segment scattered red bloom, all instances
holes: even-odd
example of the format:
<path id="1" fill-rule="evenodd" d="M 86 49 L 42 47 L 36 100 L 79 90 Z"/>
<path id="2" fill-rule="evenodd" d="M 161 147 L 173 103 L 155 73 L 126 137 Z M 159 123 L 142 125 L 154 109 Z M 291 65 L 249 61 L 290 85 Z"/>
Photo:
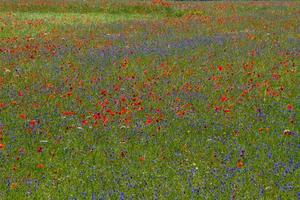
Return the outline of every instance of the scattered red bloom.
<path id="1" fill-rule="evenodd" d="M 171 3 L 163 1 L 164 0 L 152 0 L 152 2 L 155 6 L 155 4 L 165 7 L 170 7 L 171 5 Z"/>
<path id="2" fill-rule="evenodd" d="M 218 66 L 218 70 L 221 71 L 223 70 L 223 67 L 222 66 Z"/>
<path id="3" fill-rule="evenodd" d="M 37 120 L 30 120 L 29 124 L 31 128 L 34 128 L 37 122 L 35 121 Z"/>
<path id="4" fill-rule="evenodd" d="M 242 160 L 239 160 L 236 165 L 236 167 L 240 169 L 244 167 L 244 164 Z"/>
<path id="5" fill-rule="evenodd" d="M 213 109 L 217 112 L 219 112 L 221 109 L 221 107 L 219 106 L 217 106 Z"/>
<path id="6" fill-rule="evenodd" d="M 293 110 L 293 105 L 289 104 L 288 103 L 287 108 L 290 112 L 291 111 Z"/>
<path id="7" fill-rule="evenodd" d="M 129 62 L 128 58 L 124 58 L 124 59 L 121 66 L 123 67 L 123 68 L 127 66 Z"/>
<path id="8" fill-rule="evenodd" d="M 37 166 L 35 166 L 39 169 L 41 169 L 45 168 L 45 165 L 43 164 L 37 164 Z"/>
<path id="9" fill-rule="evenodd" d="M 122 108 L 120 112 L 121 115 L 126 113 L 126 109 L 124 108 Z"/>
<path id="10" fill-rule="evenodd" d="M 221 101 L 224 102 L 228 100 L 226 96 L 223 95 L 221 98 Z"/>
<path id="11" fill-rule="evenodd" d="M 275 73 L 273 73 L 272 76 L 273 79 L 278 80 L 280 77 L 281 76 Z"/>
<path id="12" fill-rule="evenodd" d="M 128 125 L 131 123 L 131 119 L 129 118 L 125 118 L 124 121 L 125 124 Z"/>
<path id="13" fill-rule="evenodd" d="M 0 143 L 0 150 L 5 148 L 5 144 Z"/>
<path id="14" fill-rule="evenodd" d="M 75 114 L 75 112 L 69 111 L 65 111 L 61 113 L 65 116 L 71 116 Z"/>
<path id="15" fill-rule="evenodd" d="M 114 116 L 115 114 L 111 109 L 107 109 L 106 112 L 110 114 L 110 116 Z"/>
<path id="16" fill-rule="evenodd" d="M 175 114 L 179 117 L 183 117 L 185 114 L 185 112 L 183 111 L 179 111 Z"/>
<path id="17" fill-rule="evenodd" d="M 125 96 L 121 96 L 121 100 L 123 103 L 126 102 L 126 97 Z"/>
<path id="18" fill-rule="evenodd" d="M 225 109 L 223 110 L 225 113 L 229 113 L 230 111 L 230 109 Z"/>
<path id="19" fill-rule="evenodd" d="M 151 118 L 147 118 L 146 122 L 144 123 L 147 125 L 151 124 L 153 120 Z"/>
<path id="20" fill-rule="evenodd" d="M 63 98 L 72 96 L 73 92 L 72 94 L 72 91 L 68 91 L 70 92 L 66 92 L 66 93 L 62 95 Z"/>
<path id="21" fill-rule="evenodd" d="M 95 122 L 94 120 L 93 125 L 95 128 L 98 124 L 98 122 L 96 121 Z"/>
<path id="22" fill-rule="evenodd" d="M 139 159 L 140 161 L 144 161 L 145 159 L 145 157 L 144 156 L 140 156 Z"/>
<path id="23" fill-rule="evenodd" d="M 87 120 L 83 120 L 82 123 L 83 126 L 85 126 L 89 123 L 88 122 Z"/>
<path id="24" fill-rule="evenodd" d="M 21 91 L 19 91 L 18 94 L 18 96 L 21 96 L 19 97 L 23 96 L 23 92 Z"/>
<path id="25" fill-rule="evenodd" d="M 38 154 L 39 153 L 42 153 L 43 151 L 43 149 L 40 145 L 37 149 Z"/>
<path id="26" fill-rule="evenodd" d="M 118 85 L 114 85 L 113 90 L 114 88 L 114 91 L 118 92 L 120 90 L 120 86 Z"/>
<path id="27" fill-rule="evenodd" d="M 97 120 L 101 118 L 101 114 L 99 113 L 94 113 L 93 115 L 93 119 Z"/>
<path id="28" fill-rule="evenodd" d="M 108 118 L 105 116 L 104 115 L 102 120 L 105 127 L 106 126 L 108 122 Z"/>
<path id="29" fill-rule="evenodd" d="M 19 115 L 21 119 L 25 120 L 26 119 L 26 115 L 25 114 L 21 114 Z"/>
<path id="30" fill-rule="evenodd" d="M 5 103 L 1 103 L 0 101 L 0 108 L 4 108 L 6 105 Z"/>

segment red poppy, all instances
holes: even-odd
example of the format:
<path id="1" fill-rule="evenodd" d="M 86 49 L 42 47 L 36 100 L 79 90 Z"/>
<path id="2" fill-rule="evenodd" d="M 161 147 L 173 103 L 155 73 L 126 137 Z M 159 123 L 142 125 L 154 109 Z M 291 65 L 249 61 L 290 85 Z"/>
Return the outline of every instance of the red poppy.
<path id="1" fill-rule="evenodd" d="M 223 70 L 223 67 L 222 66 L 218 66 L 218 70 L 221 71 Z"/>
<path id="2" fill-rule="evenodd" d="M 106 126 L 108 122 L 108 118 L 105 116 L 104 115 L 102 120 L 105 127 Z"/>
<path id="3" fill-rule="evenodd" d="M 121 65 L 123 68 L 127 66 L 129 62 L 128 58 L 124 58 L 122 65 Z"/>
<path id="4" fill-rule="evenodd" d="M 124 108 L 122 108 L 120 112 L 121 115 L 126 113 L 126 109 Z"/>
<path id="5" fill-rule="evenodd" d="M 88 124 L 88 121 L 87 120 L 83 120 L 82 123 L 83 127 L 84 126 Z"/>
<path id="6" fill-rule="evenodd" d="M 29 123 L 30 127 L 33 128 L 34 128 L 37 122 L 35 121 L 37 120 L 31 120 Z"/>
<path id="7" fill-rule="evenodd" d="M 146 122 L 144 123 L 147 125 L 148 125 L 152 123 L 152 119 L 151 118 L 147 118 Z"/>
<path id="8" fill-rule="evenodd" d="M 66 98 L 64 97 L 68 97 L 72 96 L 72 91 L 69 91 L 62 95 L 62 97 Z"/>
<path id="9" fill-rule="evenodd" d="M 114 112 L 110 109 L 106 109 L 106 111 L 104 112 L 111 114 L 109 115 L 114 116 Z"/>
<path id="10" fill-rule="evenodd" d="M 1 103 L 0 101 L 0 108 L 4 108 L 6 105 L 5 103 Z"/>
<path id="11" fill-rule="evenodd" d="M 121 96 L 121 100 L 123 103 L 126 102 L 126 97 L 125 96 Z"/>
<path id="12" fill-rule="evenodd" d="M 42 153 L 43 149 L 40 145 L 37 149 L 38 154 L 39 153 Z"/>
<path id="13" fill-rule="evenodd" d="M 43 164 L 37 164 L 37 166 L 35 166 L 39 169 L 41 169 L 45 168 L 45 165 Z"/>
<path id="14" fill-rule="evenodd" d="M 242 160 L 239 160 L 236 165 L 237 168 L 243 168 L 244 166 L 244 164 Z"/>
<path id="15" fill-rule="evenodd" d="M 94 114 L 93 115 L 93 119 L 97 120 L 101 118 L 101 114 L 100 113 L 96 113 Z"/>
<path id="16" fill-rule="evenodd" d="M 69 111 L 64 111 L 62 114 L 65 116 L 70 116 L 75 114 L 75 112 Z"/>
<path id="17" fill-rule="evenodd" d="M 224 102 L 228 100 L 226 96 L 224 94 L 221 98 L 221 101 Z"/>
<path id="18" fill-rule="evenodd" d="M 19 91 L 18 94 L 18 96 L 21 96 L 19 97 L 23 96 L 23 92 L 21 91 Z"/>
<path id="19" fill-rule="evenodd" d="M 145 159 L 145 157 L 144 156 L 140 156 L 139 159 L 140 161 L 144 161 Z"/>
<path id="20" fill-rule="evenodd" d="M 95 122 L 94 120 L 93 125 L 95 128 L 98 124 L 98 122 L 96 121 Z"/>
<path id="21" fill-rule="evenodd" d="M 5 148 L 5 144 L 0 143 L 0 150 Z"/>
<path id="22" fill-rule="evenodd" d="M 176 115 L 179 117 L 183 117 L 185 115 L 185 111 L 179 111 L 175 113 L 177 114 Z"/>
<path id="23" fill-rule="evenodd" d="M 221 109 L 221 107 L 219 106 L 217 106 L 213 109 L 217 112 L 219 112 Z"/>
<path id="24" fill-rule="evenodd" d="M 138 106 L 140 107 L 135 108 L 135 110 L 142 111 L 144 110 L 144 107 L 142 106 Z"/>
<path id="25" fill-rule="evenodd" d="M 162 0 L 152 0 L 153 5 L 154 4 L 158 4 L 162 2 Z"/>
<path id="26" fill-rule="evenodd" d="M 230 109 L 225 109 L 223 110 L 225 113 L 229 113 L 230 111 Z"/>
<path id="27" fill-rule="evenodd" d="M 293 110 L 293 105 L 289 104 L 288 103 L 287 108 L 290 112 L 291 111 Z"/>
<path id="28" fill-rule="evenodd" d="M 131 119 L 129 118 L 125 118 L 124 121 L 124 123 L 128 125 L 129 124 L 131 123 Z"/>
<path id="29" fill-rule="evenodd" d="M 26 119 L 26 115 L 24 114 L 20 114 L 20 118 L 24 120 Z"/>
<path id="30" fill-rule="evenodd" d="M 106 96 L 107 94 L 107 90 L 104 89 L 100 91 L 100 94 Z"/>

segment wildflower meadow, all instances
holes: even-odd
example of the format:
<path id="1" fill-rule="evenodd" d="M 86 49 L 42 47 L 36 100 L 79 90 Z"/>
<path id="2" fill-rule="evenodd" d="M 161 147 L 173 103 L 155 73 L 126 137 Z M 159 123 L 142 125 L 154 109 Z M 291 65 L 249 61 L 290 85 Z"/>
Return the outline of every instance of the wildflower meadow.
<path id="1" fill-rule="evenodd" d="M 0 200 L 39 199 L 96 200 L 117 199 L 121 200 L 150 199 L 158 200 L 162 199 L 179 200 L 191 199 L 238 200 L 242 199 L 283 200 L 300 200 L 300 137 L 299 132 L 300 84 L 299 80 L 300 50 L 300 3 L 296 1 L 216 1 L 110 0 L 0 0 Z"/>

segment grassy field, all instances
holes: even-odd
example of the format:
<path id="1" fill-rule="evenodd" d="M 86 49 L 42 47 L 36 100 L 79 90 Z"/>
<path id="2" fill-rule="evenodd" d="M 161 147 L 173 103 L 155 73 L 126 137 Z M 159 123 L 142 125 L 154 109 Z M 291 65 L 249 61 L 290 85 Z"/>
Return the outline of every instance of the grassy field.
<path id="1" fill-rule="evenodd" d="M 295 200 L 300 198 L 300 152 L 299 117 L 300 14 L 300 2 L 225 2 L 106 1 L 102 0 L 87 1 L 71 0 L 67 1 L 49 0 L 45 1 L 3 0 L 0 6 L 0 199 L 121 199 L 267 199 Z"/>

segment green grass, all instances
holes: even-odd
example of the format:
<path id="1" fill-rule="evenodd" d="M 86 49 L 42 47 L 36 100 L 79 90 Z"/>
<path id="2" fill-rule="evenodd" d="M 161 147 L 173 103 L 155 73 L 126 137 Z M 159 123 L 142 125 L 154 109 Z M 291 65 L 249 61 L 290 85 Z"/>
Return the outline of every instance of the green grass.
<path id="1" fill-rule="evenodd" d="M 112 23 L 120 23 L 124 21 L 131 20 L 157 20 L 163 17 L 161 15 L 145 14 L 125 14 L 127 13 L 119 14 L 101 13 L 97 12 L 93 13 L 56 13 L 46 12 L 48 13 L 40 12 L 0 12 L 0 17 L 7 20 L 9 24 L 5 24 L 1 32 L 0 35 L 1 38 L 18 36 L 20 37 L 29 36 L 33 37 L 42 32 L 49 32 L 54 29 L 64 29 L 65 26 L 72 26 L 74 27 L 82 25 L 90 26 L 92 25 Z M 12 24 L 10 23 L 17 20 L 18 24 Z M 35 23 L 34 27 L 31 26 Z"/>

